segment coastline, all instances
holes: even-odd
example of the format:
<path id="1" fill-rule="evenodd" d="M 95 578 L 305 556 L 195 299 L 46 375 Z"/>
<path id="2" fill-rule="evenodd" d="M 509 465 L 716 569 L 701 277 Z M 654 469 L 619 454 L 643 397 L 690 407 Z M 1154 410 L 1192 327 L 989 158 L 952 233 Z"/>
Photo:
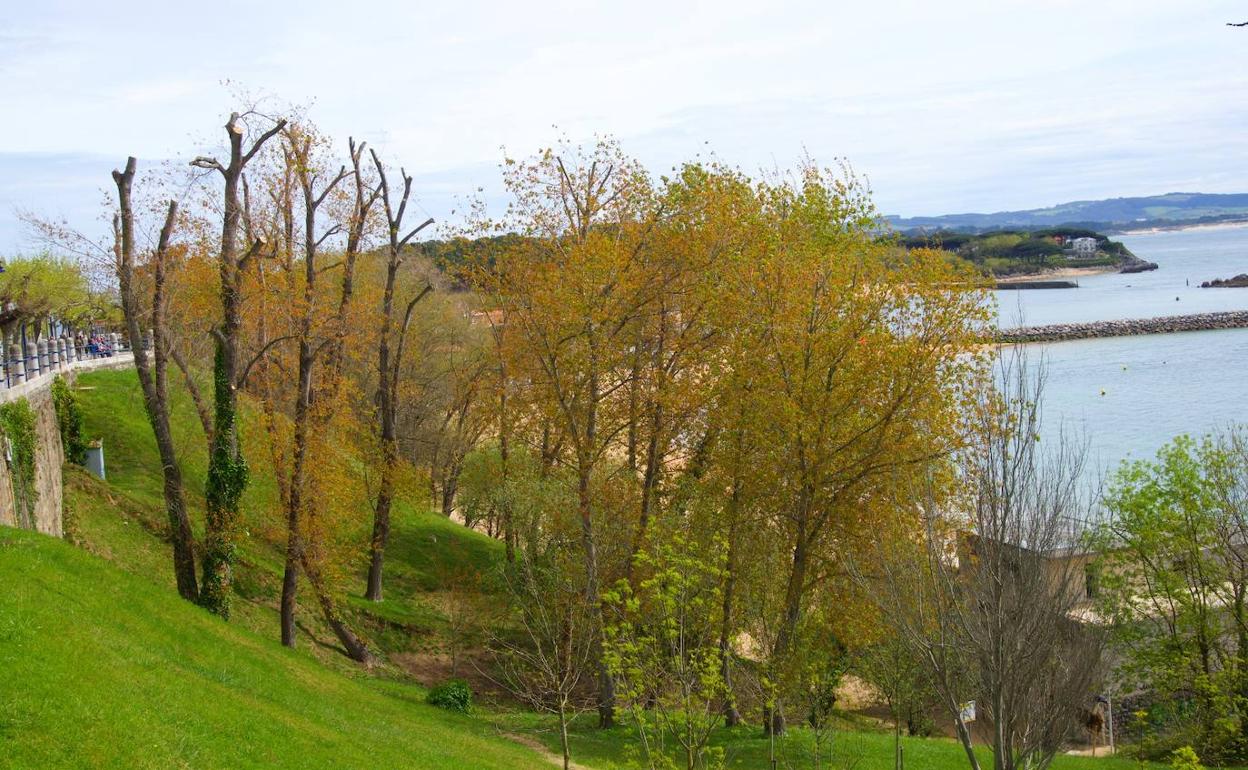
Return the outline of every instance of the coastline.
<path id="1" fill-rule="evenodd" d="M 1007 284 L 1027 282 L 1042 280 L 1075 278 L 1119 272 L 1121 267 L 1111 266 L 1053 268 L 1038 273 L 1014 275 L 1004 277 L 994 278 L 998 284 Z"/>
<path id="2" fill-rule="evenodd" d="M 1116 230 L 1108 233 L 1114 235 L 1143 235 L 1167 232 L 1175 232 L 1208 230 L 1212 231 L 1221 230 L 1239 229 L 1248 227 L 1248 219 L 1219 222 L 1187 224 L 1164 226 L 1144 226 L 1135 228 Z"/>

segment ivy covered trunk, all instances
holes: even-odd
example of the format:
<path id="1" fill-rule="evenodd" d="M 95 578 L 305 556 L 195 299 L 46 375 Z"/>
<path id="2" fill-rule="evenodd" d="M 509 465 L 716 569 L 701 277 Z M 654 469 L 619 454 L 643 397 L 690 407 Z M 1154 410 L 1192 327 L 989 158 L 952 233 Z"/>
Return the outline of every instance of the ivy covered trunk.
<path id="1" fill-rule="evenodd" d="M 240 498 L 247 482 L 248 470 L 237 441 L 237 400 L 233 382 L 233 363 L 228 346 L 220 335 L 216 340 L 214 363 L 215 426 L 206 483 L 206 499 L 207 509 L 200 595 L 202 606 L 223 617 L 229 618 L 233 567 L 236 557 Z"/>

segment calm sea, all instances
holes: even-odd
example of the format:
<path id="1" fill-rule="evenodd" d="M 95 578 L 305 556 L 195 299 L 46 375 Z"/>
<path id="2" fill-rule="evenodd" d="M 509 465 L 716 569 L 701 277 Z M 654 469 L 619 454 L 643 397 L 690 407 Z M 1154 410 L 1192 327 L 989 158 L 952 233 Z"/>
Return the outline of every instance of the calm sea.
<path id="1" fill-rule="evenodd" d="M 1094 465 L 1102 469 L 1115 467 L 1124 459 L 1151 458 L 1162 444 L 1183 433 L 1199 435 L 1236 423 L 1248 423 L 1248 329 L 1239 329 L 1077 341 L 1031 346 L 1047 362 L 1046 431 L 1055 433 L 1057 423 L 1083 433 L 1089 443 Z M 1145 317 L 1248 308 L 1248 289 L 1199 289 L 1200 282 L 1248 272 L 1248 226 L 1118 236 L 1137 256 L 1160 264 L 1157 271 L 1132 275 L 1110 274 L 1080 278 L 1078 289 L 998 292 L 1000 322 L 1004 326 Z"/>

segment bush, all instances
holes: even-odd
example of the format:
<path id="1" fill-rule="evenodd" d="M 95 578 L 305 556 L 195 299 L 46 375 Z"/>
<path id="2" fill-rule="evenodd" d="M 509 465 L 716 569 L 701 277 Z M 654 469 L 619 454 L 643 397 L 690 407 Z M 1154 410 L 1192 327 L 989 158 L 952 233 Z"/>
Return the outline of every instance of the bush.
<path id="1" fill-rule="evenodd" d="M 1205 770 L 1199 761 L 1195 751 L 1189 746 L 1184 746 L 1172 752 L 1170 766 L 1174 770 Z"/>
<path id="2" fill-rule="evenodd" d="M 79 465 L 85 464 L 86 443 L 83 437 L 83 415 L 76 396 L 59 373 L 52 382 L 51 392 L 66 460 Z"/>
<path id="3" fill-rule="evenodd" d="M 452 679 L 435 687 L 429 692 L 426 701 L 431 705 L 460 713 L 470 713 L 472 709 L 472 691 L 468 684 L 462 679 Z"/>

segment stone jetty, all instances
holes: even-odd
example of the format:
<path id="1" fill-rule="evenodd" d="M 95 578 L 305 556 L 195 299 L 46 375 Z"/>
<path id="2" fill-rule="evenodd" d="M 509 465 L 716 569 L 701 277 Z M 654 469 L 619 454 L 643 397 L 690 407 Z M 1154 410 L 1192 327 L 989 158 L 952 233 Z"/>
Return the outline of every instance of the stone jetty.
<path id="1" fill-rule="evenodd" d="M 1152 318 L 1057 324 L 1040 326 L 1005 329 L 997 332 L 996 341 L 1004 343 L 1048 342 L 1109 337 L 1236 328 L 1248 328 L 1248 311 L 1228 311 Z"/>
<path id="2" fill-rule="evenodd" d="M 1078 288 L 1078 283 L 1073 281 L 1065 280 L 1015 280 L 1011 281 L 1001 281 L 996 283 L 995 288 L 998 290 L 1020 290 L 1043 289 L 1069 289 Z"/>

